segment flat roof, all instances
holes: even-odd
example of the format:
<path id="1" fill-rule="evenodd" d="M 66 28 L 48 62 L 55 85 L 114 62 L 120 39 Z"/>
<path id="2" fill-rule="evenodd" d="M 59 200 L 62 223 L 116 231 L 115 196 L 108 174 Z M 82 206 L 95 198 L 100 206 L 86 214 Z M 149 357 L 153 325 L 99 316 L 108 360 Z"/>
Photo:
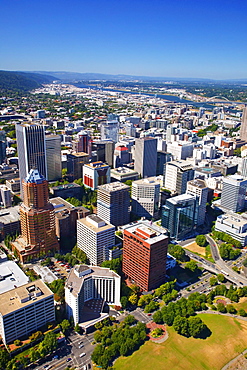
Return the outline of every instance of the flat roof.
<path id="1" fill-rule="evenodd" d="M 167 231 L 163 228 L 161 228 L 157 225 L 152 224 L 150 221 L 140 221 L 136 223 L 132 223 L 128 225 L 123 226 L 122 229 L 125 230 L 129 231 L 130 233 L 134 233 L 139 230 L 139 231 L 144 232 L 143 236 L 145 237 L 143 239 L 151 245 L 168 238 L 167 234 L 166 236 Z M 149 238 L 144 236 L 148 235 L 149 234 L 152 236 Z M 137 234 L 140 235 L 140 233 Z"/>
<path id="2" fill-rule="evenodd" d="M 0 223 L 7 224 L 13 222 L 19 221 L 20 219 L 19 206 L 17 205 L 18 206 L 11 207 L 4 209 L 0 210 Z"/>
<path id="3" fill-rule="evenodd" d="M 117 191 L 124 189 L 130 189 L 130 187 L 122 182 L 116 181 L 116 182 L 105 184 L 98 186 L 98 190 L 102 190 L 110 192 Z"/>
<path id="4" fill-rule="evenodd" d="M 96 223 L 98 224 L 100 224 L 103 220 L 96 215 L 90 215 L 85 218 L 83 218 L 76 221 L 82 224 L 96 233 L 99 232 L 100 232 L 114 228 L 115 231 L 115 226 L 108 224 L 104 222 L 104 226 L 99 226 L 101 227 L 96 226 Z M 93 219 L 91 220 L 95 222 L 95 223 L 91 222 L 90 221 L 88 218 L 89 217 Z M 94 218 L 90 217 L 92 216 L 96 216 Z"/>
<path id="5" fill-rule="evenodd" d="M 0 315 L 6 315 L 14 311 L 18 310 L 27 306 L 33 303 L 41 300 L 54 294 L 49 289 L 41 280 L 36 280 L 36 281 L 26 284 L 8 291 L 0 295 Z M 30 299 L 25 302 L 21 303 L 21 299 L 28 296 L 28 288 L 32 288 L 34 286 L 41 291 L 41 295 L 35 297 L 35 300 Z"/>
<path id="6" fill-rule="evenodd" d="M 4 293 L 15 288 L 16 287 L 14 286 L 19 287 L 28 283 L 29 282 L 29 278 L 28 277 L 14 261 L 7 260 L 0 263 L 0 294 Z"/>

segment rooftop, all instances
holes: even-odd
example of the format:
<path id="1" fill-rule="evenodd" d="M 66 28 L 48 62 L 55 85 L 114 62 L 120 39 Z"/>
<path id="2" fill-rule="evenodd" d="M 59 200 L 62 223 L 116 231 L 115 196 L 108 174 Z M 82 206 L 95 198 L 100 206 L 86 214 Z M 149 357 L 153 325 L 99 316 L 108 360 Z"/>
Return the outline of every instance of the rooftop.
<path id="1" fill-rule="evenodd" d="M 25 274 L 15 262 L 8 260 L 6 261 L 0 262 L 0 294 L 4 293 L 15 288 L 15 287 L 19 287 L 29 282 L 29 278 Z"/>
<path id="2" fill-rule="evenodd" d="M 16 222 L 20 220 L 19 206 L 17 205 L 18 206 L 11 207 L 4 209 L 0 210 L 0 227 L 2 222 L 2 224 L 7 224 L 12 222 Z"/>
<path id="3" fill-rule="evenodd" d="M 98 190 L 104 190 L 108 192 L 111 192 L 125 189 L 129 190 L 130 188 L 129 186 L 121 182 L 119 182 L 117 181 L 112 183 L 100 185 L 98 188 Z"/>
<path id="4" fill-rule="evenodd" d="M 126 230 L 131 233 L 136 234 L 144 240 L 145 240 L 151 245 L 163 240 L 168 239 L 167 232 L 167 230 L 156 225 L 152 224 L 152 222 L 150 221 L 140 221 L 138 222 L 129 224 L 122 227 L 123 230 Z"/>
<path id="5" fill-rule="evenodd" d="M 91 214 L 85 218 L 77 220 L 77 222 L 82 224 L 96 233 L 99 232 L 100 232 L 114 228 L 115 231 L 115 226 L 108 224 L 95 214 Z"/>
<path id="6" fill-rule="evenodd" d="M 18 310 L 31 304 L 32 303 L 37 302 L 54 294 L 50 290 L 40 279 L 35 281 L 10 290 L 0 295 L 0 315 L 6 315 L 14 311 Z"/>
<path id="7" fill-rule="evenodd" d="M 24 181 L 28 183 L 34 183 L 39 184 L 44 183 L 42 182 L 46 180 L 44 176 L 40 174 L 38 170 L 36 169 L 31 169 L 29 173 L 25 179 Z"/>

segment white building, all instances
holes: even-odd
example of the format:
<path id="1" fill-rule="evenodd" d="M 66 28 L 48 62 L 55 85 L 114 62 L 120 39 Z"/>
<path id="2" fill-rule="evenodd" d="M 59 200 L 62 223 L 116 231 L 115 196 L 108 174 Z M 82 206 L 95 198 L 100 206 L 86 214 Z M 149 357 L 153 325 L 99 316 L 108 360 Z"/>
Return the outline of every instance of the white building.
<path id="1" fill-rule="evenodd" d="M 8 344 L 17 339 L 21 339 L 24 337 L 33 333 L 46 324 L 55 321 L 54 299 L 51 290 L 40 280 L 36 280 L 36 281 L 8 291 L 0 295 L 0 335 L 5 345 Z"/>
<path id="2" fill-rule="evenodd" d="M 0 253 L 0 294 L 4 293 L 15 288 L 26 284 L 29 282 L 29 278 L 14 261 L 8 260 L 6 255 L 1 250 Z"/>
<path id="3" fill-rule="evenodd" d="M 208 192 L 208 188 L 204 180 L 197 179 L 193 180 L 192 180 L 187 183 L 187 188 L 186 193 L 191 195 L 195 195 L 198 203 L 198 208 L 197 225 L 199 226 L 204 224 L 206 211 L 206 207 Z"/>
<path id="4" fill-rule="evenodd" d="M 230 213 L 228 214 L 224 214 L 217 217 L 215 225 L 215 230 L 218 231 L 223 232 L 229 235 L 233 238 L 239 241 L 240 241 L 242 246 L 246 246 L 247 244 L 247 215 L 246 213 L 242 214 Z"/>
<path id="5" fill-rule="evenodd" d="M 109 253 L 109 249 L 115 246 L 115 226 L 108 224 L 98 216 L 93 214 L 81 219 L 77 220 L 77 244 L 79 248 L 83 250 L 86 254 L 89 260 L 91 265 L 100 265 L 104 261 L 110 259 Z"/>
<path id="6" fill-rule="evenodd" d="M 10 189 L 5 185 L 0 185 L 0 199 L 1 205 L 5 208 L 11 207 L 12 203 L 11 194 Z"/>
<path id="7" fill-rule="evenodd" d="M 190 143 L 179 142 L 173 141 L 175 142 L 169 143 L 167 145 L 167 152 L 172 154 L 175 160 L 184 160 L 189 157 L 192 157 L 193 155 L 193 151 L 194 145 Z"/>
<path id="8" fill-rule="evenodd" d="M 221 206 L 226 209 L 236 212 L 242 211 L 245 207 L 245 203 L 247 184 L 247 179 L 242 179 L 244 178 L 238 175 L 233 175 L 231 176 L 225 177 L 223 180 L 223 186 L 221 200 Z"/>
<path id="9" fill-rule="evenodd" d="M 188 181 L 193 179 L 194 177 L 194 171 L 192 166 L 189 162 L 184 160 L 179 160 L 181 161 L 173 161 L 166 163 L 165 167 L 164 168 L 164 184 L 165 188 L 172 191 L 173 192 L 177 192 L 179 195 L 185 193 L 187 184 Z"/>
<path id="10" fill-rule="evenodd" d="M 118 274 L 108 268 L 104 268 L 96 266 L 77 265 L 70 272 L 65 285 L 65 299 L 68 318 L 73 317 L 75 324 L 94 320 L 94 323 L 102 319 L 102 315 L 101 310 L 98 310 L 98 316 L 94 309 L 94 314 L 90 318 L 89 311 L 90 305 L 86 304 L 92 300 L 97 300 L 99 301 L 97 305 L 99 309 L 100 304 L 100 300 L 110 304 L 120 306 L 120 300 L 121 278 Z"/>
<path id="11" fill-rule="evenodd" d="M 158 219 L 159 209 L 160 183 L 160 181 L 155 177 L 150 177 L 143 179 L 137 180 L 132 183 L 132 212 L 140 217 L 153 218 Z"/>

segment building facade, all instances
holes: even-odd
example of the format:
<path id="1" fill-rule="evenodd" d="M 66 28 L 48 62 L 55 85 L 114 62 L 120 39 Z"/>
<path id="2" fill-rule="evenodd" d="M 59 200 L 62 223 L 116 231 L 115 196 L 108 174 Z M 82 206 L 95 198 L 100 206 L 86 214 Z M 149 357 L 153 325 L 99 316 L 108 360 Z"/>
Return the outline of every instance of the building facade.
<path id="1" fill-rule="evenodd" d="M 168 236 L 166 235 L 164 230 L 156 226 L 152 225 L 148 222 L 143 221 L 132 225 L 127 225 L 123 227 L 123 272 L 132 284 L 136 284 L 138 286 L 144 291 L 149 291 L 158 287 L 165 282 L 166 270 L 166 263 L 168 243 Z"/>
<path id="2" fill-rule="evenodd" d="M 61 179 L 62 175 L 61 151 L 61 137 L 58 135 L 49 135 L 45 136 L 46 155 L 47 163 L 47 177 L 48 181 L 55 181 Z"/>
<path id="3" fill-rule="evenodd" d="M 8 291 L 0 295 L 0 335 L 5 345 L 11 343 L 15 340 L 20 339 L 33 333 L 46 324 L 51 323 L 55 321 L 55 314 L 53 293 L 50 290 L 40 279 L 22 286 Z"/>
<path id="4" fill-rule="evenodd" d="M 97 198 L 97 215 L 101 218 L 106 222 L 116 226 L 124 225 L 130 222 L 130 187 L 120 182 L 115 182 L 108 184 L 102 185 L 98 187 Z"/>
<path id="5" fill-rule="evenodd" d="M 226 209 L 234 212 L 238 212 L 244 210 L 245 208 L 245 203 L 247 184 L 247 180 L 242 177 L 238 175 L 233 175 L 227 177 L 223 179 L 223 183 L 221 199 L 221 206 Z"/>
<path id="6" fill-rule="evenodd" d="M 55 231 L 55 221 L 54 206 L 49 202 L 48 181 L 40 174 L 38 170 L 31 170 L 28 175 L 23 181 L 23 193 L 24 195 L 23 202 L 20 207 L 21 236 L 16 239 L 12 244 L 12 248 L 18 256 L 21 262 L 25 263 L 31 259 L 38 258 L 43 255 L 47 255 L 51 252 L 55 252 L 59 250 L 59 246 Z"/>
<path id="7" fill-rule="evenodd" d="M 157 138 L 145 137 L 143 138 L 137 138 L 135 141 L 135 162 L 134 167 L 135 171 L 137 171 L 142 178 L 154 176 L 156 175 L 157 155 Z"/>
<path id="8" fill-rule="evenodd" d="M 215 230 L 221 232 L 223 232 L 229 235 L 236 240 L 240 241 L 243 247 L 247 245 L 247 214 L 245 213 L 241 214 L 231 213 L 231 214 L 226 213 L 221 215 L 217 217 L 215 225 Z"/>
<path id="9" fill-rule="evenodd" d="M 150 219 L 152 218 L 157 219 L 159 215 L 159 211 L 160 189 L 160 183 L 155 176 L 143 179 L 137 180 L 132 183 L 132 196 L 131 194 L 132 202 L 132 212 L 139 217 L 144 217 Z"/>
<path id="10" fill-rule="evenodd" d="M 165 206 L 162 207 L 162 226 L 168 230 L 170 234 L 170 238 L 178 240 L 183 239 L 185 235 L 191 232 L 197 223 L 198 207 L 195 195 L 183 194 L 181 195 L 167 199 Z"/>
<path id="11" fill-rule="evenodd" d="M 245 106 L 243 110 L 242 120 L 240 130 L 240 139 L 246 141 L 247 141 L 247 107 Z"/>
<path id="12" fill-rule="evenodd" d="M 68 175 L 70 179 L 74 180 L 76 179 L 83 178 L 83 166 L 89 162 L 89 156 L 87 153 L 81 152 L 77 152 L 79 153 L 71 153 L 67 155 L 67 175 Z"/>
<path id="13" fill-rule="evenodd" d="M 208 188 L 204 180 L 197 179 L 193 180 L 192 180 L 187 183 L 187 188 L 186 193 L 195 196 L 198 204 L 197 226 L 203 225 L 205 221 L 206 209 L 207 200 L 208 196 Z"/>
<path id="14" fill-rule="evenodd" d="M 79 248 L 83 250 L 86 254 L 90 262 L 90 264 L 98 266 L 104 261 L 109 259 L 109 250 L 115 246 L 115 226 L 108 224 L 98 216 L 92 214 L 83 219 L 77 220 L 77 244 Z"/>
<path id="15" fill-rule="evenodd" d="M 84 165 L 83 170 L 83 182 L 85 186 L 90 188 L 94 190 L 100 185 L 107 184 L 105 183 L 110 183 L 110 167 L 102 162 L 98 161 L 100 162 L 92 162 Z"/>
<path id="16" fill-rule="evenodd" d="M 164 187 L 169 190 L 178 194 L 178 195 L 183 194 L 186 192 L 187 182 L 194 179 L 194 172 L 193 168 L 190 163 L 184 160 L 179 160 L 181 161 L 171 161 L 167 163 L 166 164 L 164 168 Z"/>

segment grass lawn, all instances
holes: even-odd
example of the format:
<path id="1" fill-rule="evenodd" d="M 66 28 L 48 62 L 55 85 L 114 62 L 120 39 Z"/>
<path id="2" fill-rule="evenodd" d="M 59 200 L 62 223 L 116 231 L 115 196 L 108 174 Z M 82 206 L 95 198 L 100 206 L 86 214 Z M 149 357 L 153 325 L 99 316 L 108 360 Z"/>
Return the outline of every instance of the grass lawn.
<path id="1" fill-rule="evenodd" d="M 205 247 L 201 247 L 195 242 L 193 242 L 185 246 L 186 249 L 190 251 L 198 254 L 204 257 L 205 255 L 206 257 L 206 254 Z"/>
<path id="2" fill-rule="evenodd" d="M 121 357 L 114 363 L 114 370 L 158 370 L 173 369 L 189 370 L 194 369 L 199 370 L 203 369 L 214 370 L 219 370 L 227 363 L 247 348 L 247 322 L 235 319 L 230 317 L 219 315 L 201 314 L 200 316 L 212 333 L 208 338 L 202 339 L 186 338 L 177 334 L 172 327 L 168 329 L 169 335 L 168 340 L 161 344 L 152 343 L 151 341 L 145 343 L 139 350 L 129 357 Z"/>
<path id="3" fill-rule="evenodd" d="M 238 310 L 242 308 L 242 309 L 247 310 L 247 297 L 241 297 L 238 303 L 233 303 L 233 306 Z"/>

